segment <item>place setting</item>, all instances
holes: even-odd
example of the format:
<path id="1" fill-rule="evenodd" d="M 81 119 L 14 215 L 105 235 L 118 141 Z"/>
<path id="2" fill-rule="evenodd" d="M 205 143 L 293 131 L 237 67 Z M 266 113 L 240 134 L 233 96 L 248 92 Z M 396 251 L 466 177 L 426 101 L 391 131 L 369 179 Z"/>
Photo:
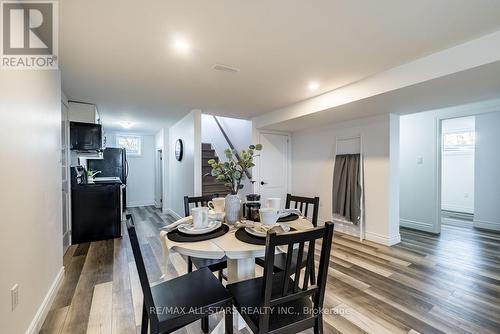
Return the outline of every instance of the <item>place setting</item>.
<path id="1" fill-rule="evenodd" d="M 293 209 L 289 209 L 281 210 L 281 198 L 272 198 L 266 199 L 266 208 L 260 208 L 259 195 L 252 194 L 247 196 L 246 211 L 245 219 L 243 219 L 235 225 L 236 229 L 235 236 L 238 240 L 252 244 L 259 245 L 265 245 L 265 240 L 268 232 L 272 231 L 278 234 L 295 231 L 295 229 L 284 223 L 298 220 L 300 216 L 300 211 Z M 258 205 L 253 204 L 258 202 Z"/>
<path id="2" fill-rule="evenodd" d="M 169 240 L 177 242 L 194 242 L 207 240 L 222 236 L 227 233 L 230 229 L 228 225 L 223 223 L 224 217 L 224 198 L 215 198 L 208 203 L 208 207 L 196 207 L 191 209 L 191 215 L 180 219 L 164 228 L 167 232 L 167 236 Z"/>

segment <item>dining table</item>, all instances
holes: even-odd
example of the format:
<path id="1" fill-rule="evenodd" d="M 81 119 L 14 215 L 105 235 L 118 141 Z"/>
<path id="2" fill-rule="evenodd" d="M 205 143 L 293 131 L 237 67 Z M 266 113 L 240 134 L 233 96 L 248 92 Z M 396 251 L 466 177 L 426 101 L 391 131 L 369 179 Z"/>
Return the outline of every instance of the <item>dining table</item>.
<path id="1" fill-rule="evenodd" d="M 183 255 L 188 256 L 210 259 L 220 259 L 227 256 L 227 280 L 228 284 L 254 278 L 256 269 L 255 258 L 263 257 L 265 253 L 265 246 L 248 243 L 237 239 L 235 234 L 238 229 L 239 222 L 233 224 L 229 224 L 229 231 L 224 235 L 208 240 L 192 242 L 179 242 L 173 241 L 168 238 L 168 232 L 163 229 L 160 233 L 160 238 L 163 246 L 164 254 L 164 261 L 168 261 L 169 252 L 176 252 Z M 295 220 L 279 224 L 285 224 L 298 231 L 308 230 L 314 227 L 312 223 L 305 217 L 300 216 Z M 240 314 L 234 318 L 234 326 L 239 330 L 247 326 Z M 224 333 L 224 321 L 220 321 L 211 333 Z"/>

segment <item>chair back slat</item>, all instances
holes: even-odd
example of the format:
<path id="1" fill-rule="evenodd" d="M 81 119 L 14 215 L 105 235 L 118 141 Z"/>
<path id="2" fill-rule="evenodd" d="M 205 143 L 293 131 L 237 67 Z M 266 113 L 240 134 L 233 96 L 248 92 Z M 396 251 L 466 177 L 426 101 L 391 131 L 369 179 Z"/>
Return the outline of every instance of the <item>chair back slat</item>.
<path id="1" fill-rule="evenodd" d="M 288 292 L 289 282 L 291 274 L 291 268 L 293 256 L 293 246 L 295 246 L 291 243 L 287 245 L 287 254 L 284 274 L 283 283 L 282 296 L 286 296 Z"/>
<path id="2" fill-rule="evenodd" d="M 268 232 L 266 239 L 266 249 L 261 304 L 260 302 L 261 310 L 267 310 L 259 315 L 259 330 L 262 332 L 267 332 L 269 325 L 269 315 L 267 312 L 271 306 L 278 306 L 283 303 L 292 301 L 296 299 L 312 297 L 314 308 L 314 314 L 320 314 L 320 307 L 322 307 L 325 292 L 331 244 L 333 236 L 333 222 L 327 222 L 324 227 L 318 227 L 304 231 L 297 231 L 279 234 L 275 232 Z M 280 273 L 273 273 L 274 261 L 277 246 L 287 246 L 285 271 Z M 314 275 L 314 268 L 316 264 L 314 260 L 315 246 L 315 242 L 318 238 L 322 240 L 322 247 L 318 271 L 318 284 L 307 285 L 312 275 Z M 295 272 L 291 272 L 293 267 L 291 261 L 303 262 L 305 243 L 308 243 L 307 265 L 304 269 L 304 284 L 301 290 L 298 284 L 300 277 L 300 266 L 296 265 Z M 281 291 L 273 293 L 273 279 L 274 275 L 284 275 Z M 297 255 L 296 259 L 291 260 L 294 256 L 293 248 L 295 244 L 298 244 Z M 289 289 L 291 277 L 294 273 L 293 289 Z"/>
<path id="3" fill-rule="evenodd" d="M 298 292 L 300 276 L 301 271 L 301 267 L 300 265 L 296 265 L 295 273 L 294 278 L 294 283 L 293 292 L 296 293 Z M 304 251 L 304 242 L 300 242 L 299 245 L 297 255 L 296 263 L 299 264 L 303 262 L 303 259 L 302 259 Z M 311 269 L 306 269 L 307 272 Z"/>
<path id="4" fill-rule="evenodd" d="M 151 309 L 155 307 L 148 278 L 146 269 L 140 248 L 140 245 L 137 236 L 135 227 L 132 216 L 131 214 L 127 214 L 126 219 L 127 230 L 131 244 L 133 254 L 142 290 L 148 314 L 150 315 L 150 319 L 154 319 L 157 323 L 158 321 L 156 312 L 151 312 Z"/>
<path id="5" fill-rule="evenodd" d="M 312 217 L 311 221 L 314 226 L 317 227 L 318 216 L 319 212 L 319 197 L 312 198 L 293 195 L 287 193 L 285 208 L 290 209 L 293 201 L 294 203 L 294 209 L 299 209 L 304 216 L 308 218 L 308 212 L 310 204 L 313 210 Z"/>
<path id="6" fill-rule="evenodd" d="M 213 200 L 214 198 L 219 197 L 219 194 L 209 194 L 211 195 L 198 196 L 194 197 L 184 196 L 184 203 L 185 215 L 186 217 L 190 215 L 190 204 L 193 204 L 194 207 L 207 206 L 208 206 L 208 202 Z"/>

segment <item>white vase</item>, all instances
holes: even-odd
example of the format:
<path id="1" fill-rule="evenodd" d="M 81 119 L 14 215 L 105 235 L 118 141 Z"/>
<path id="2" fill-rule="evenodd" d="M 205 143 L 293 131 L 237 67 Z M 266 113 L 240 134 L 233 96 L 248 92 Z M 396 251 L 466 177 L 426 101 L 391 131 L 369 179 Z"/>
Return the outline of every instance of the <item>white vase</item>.
<path id="1" fill-rule="evenodd" d="M 240 197 L 239 199 L 238 195 L 228 194 L 225 199 L 225 219 L 227 223 L 232 224 L 236 223 L 240 218 L 241 202 Z"/>

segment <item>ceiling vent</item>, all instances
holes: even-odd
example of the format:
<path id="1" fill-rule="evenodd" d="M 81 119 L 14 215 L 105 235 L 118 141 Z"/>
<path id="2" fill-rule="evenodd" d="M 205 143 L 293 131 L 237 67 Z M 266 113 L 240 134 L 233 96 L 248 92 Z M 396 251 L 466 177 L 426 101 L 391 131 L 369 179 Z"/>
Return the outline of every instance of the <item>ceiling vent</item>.
<path id="1" fill-rule="evenodd" d="M 240 70 L 236 68 L 221 64 L 214 64 L 212 67 L 213 70 L 226 72 L 231 73 L 238 73 Z"/>

